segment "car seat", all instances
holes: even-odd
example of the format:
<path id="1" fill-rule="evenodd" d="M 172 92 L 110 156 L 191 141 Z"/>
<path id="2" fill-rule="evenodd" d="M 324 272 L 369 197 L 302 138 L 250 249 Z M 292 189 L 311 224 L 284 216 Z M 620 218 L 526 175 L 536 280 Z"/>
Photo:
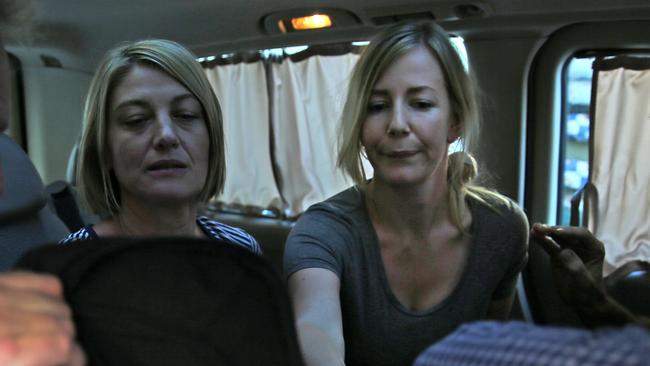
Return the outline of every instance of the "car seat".
<path id="1" fill-rule="evenodd" d="M 47 205 L 48 197 L 39 174 L 26 154 L 9 136 L 0 133 L 0 164 L 4 179 L 3 189 L 0 195 L 0 271 L 9 269 L 24 252 L 35 246 L 60 240 L 70 232 L 63 223 L 50 209 Z"/>
<path id="2" fill-rule="evenodd" d="M 79 206 L 79 202 L 75 189 L 68 183 L 62 180 L 58 180 L 47 185 L 46 190 L 49 196 L 49 202 L 52 209 L 64 223 L 72 233 L 84 227 L 97 221 L 87 222 L 87 214 L 85 219 Z"/>
<path id="3" fill-rule="evenodd" d="M 640 315 L 650 318 L 650 262 L 639 260 L 633 260 L 618 268 L 608 276 L 604 278 L 604 286 L 607 293 L 633 313 L 633 314 Z"/>
<path id="4" fill-rule="evenodd" d="M 55 274 L 62 280 L 65 297 L 71 308 L 80 344 L 87 354 L 89 365 L 277 365 L 290 366 L 303 364 L 298 345 L 290 302 L 282 280 L 265 259 L 237 246 L 219 241 L 182 238 L 145 239 L 100 239 L 74 243 L 65 246 L 54 245 L 36 249 L 21 259 L 16 268 Z"/>

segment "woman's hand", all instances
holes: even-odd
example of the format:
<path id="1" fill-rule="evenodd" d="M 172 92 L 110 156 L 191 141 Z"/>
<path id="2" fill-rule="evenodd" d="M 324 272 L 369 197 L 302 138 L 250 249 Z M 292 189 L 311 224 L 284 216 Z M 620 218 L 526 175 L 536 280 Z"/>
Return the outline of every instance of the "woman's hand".
<path id="1" fill-rule="evenodd" d="M 58 279 L 52 276 L 23 272 L 0 273 L 0 365 L 33 366 L 65 365 L 76 366 L 85 364 L 85 357 L 81 349 L 75 341 L 75 329 L 71 317 L 71 311 L 64 301 L 62 287 Z"/>

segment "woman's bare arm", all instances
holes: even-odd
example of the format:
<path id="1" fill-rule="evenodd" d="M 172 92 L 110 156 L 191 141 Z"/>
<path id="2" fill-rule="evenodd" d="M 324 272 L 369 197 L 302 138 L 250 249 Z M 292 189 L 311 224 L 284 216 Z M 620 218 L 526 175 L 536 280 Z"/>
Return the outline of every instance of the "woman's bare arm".
<path id="1" fill-rule="evenodd" d="M 315 268 L 309 268 L 298 271 L 290 276 L 288 282 L 289 291 L 296 316 L 296 325 L 299 339 L 305 361 L 308 366 L 317 366 L 344 365 L 344 354 L 345 350 L 342 326 L 341 309 L 339 293 L 340 281 L 336 274 L 327 269 Z"/>

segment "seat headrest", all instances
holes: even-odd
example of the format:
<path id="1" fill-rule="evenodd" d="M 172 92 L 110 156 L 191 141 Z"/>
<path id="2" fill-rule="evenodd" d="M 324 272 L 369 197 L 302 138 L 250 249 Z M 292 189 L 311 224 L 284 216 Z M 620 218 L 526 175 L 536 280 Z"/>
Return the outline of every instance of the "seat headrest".
<path id="1" fill-rule="evenodd" d="M 288 295 L 280 277 L 264 259 L 242 248 L 224 242 L 183 238 L 101 239 L 62 245 L 47 246 L 34 250 L 20 260 L 18 268 L 56 274 L 62 281 L 66 300 L 71 306 L 79 340 L 91 365 L 180 365 L 302 365 Z"/>
<path id="2" fill-rule="evenodd" d="M 4 182 L 4 190 L 0 195 L 0 221 L 9 221 L 27 215 L 35 214 L 47 204 L 47 198 L 41 178 L 31 161 L 19 145 L 18 145 L 7 135 L 0 133 L 0 164 L 3 170 Z"/>

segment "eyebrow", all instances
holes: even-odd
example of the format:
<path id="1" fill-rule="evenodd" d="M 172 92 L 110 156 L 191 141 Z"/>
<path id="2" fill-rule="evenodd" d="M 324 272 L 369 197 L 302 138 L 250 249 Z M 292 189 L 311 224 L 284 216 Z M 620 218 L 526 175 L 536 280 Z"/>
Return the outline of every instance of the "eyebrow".
<path id="1" fill-rule="evenodd" d="M 407 89 L 407 94 L 415 94 L 428 90 L 432 91 L 435 93 L 439 92 L 437 90 L 431 87 L 427 86 L 419 86 L 415 87 L 412 87 Z M 372 89 L 371 91 L 371 95 L 378 95 L 383 96 L 390 95 L 390 93 L 385 89 Z"/>
<path id="2" fill-rule="evenodd" d="M 132 99 L 126 100 L 120 103 L 117 107 L 112 110 L 117 111 L 124 108 L 132 106 L 139 107 L 143 107 L 143 108 L 147 107 L 149 103 L 145 99 L 141 98 L 136 98 Z M 183 101 L 187 99 L 193 99 L 200 103 L 194 95 L 190 93 L 187 93 L 176 96 L 171 100 L 171 104 L 176 104 Z"/>

